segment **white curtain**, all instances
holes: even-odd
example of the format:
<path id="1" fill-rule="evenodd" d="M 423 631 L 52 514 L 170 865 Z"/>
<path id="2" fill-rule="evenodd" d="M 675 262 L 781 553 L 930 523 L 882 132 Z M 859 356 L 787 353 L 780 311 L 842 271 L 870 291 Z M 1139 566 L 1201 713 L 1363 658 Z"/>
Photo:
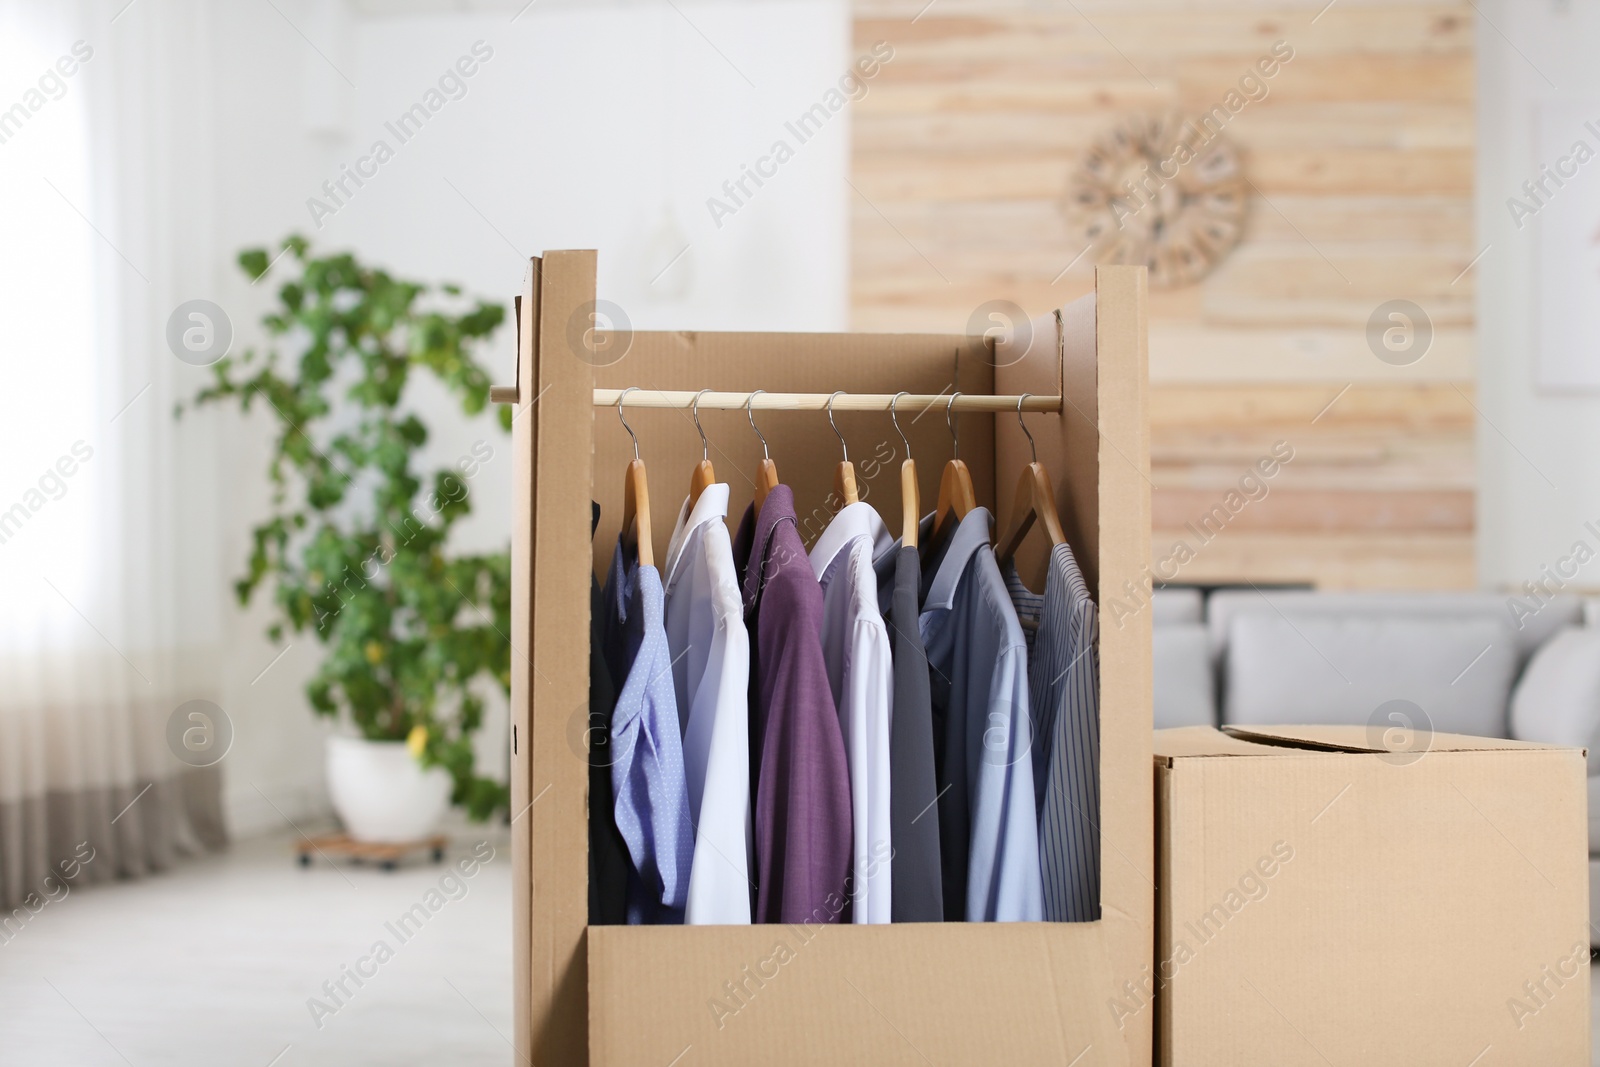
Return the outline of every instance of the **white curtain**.
<path id="1" fill-rule="evenodd" d="M 185 486 L 206 484 L 209 449 L 205 422 L 173 422 L 173 403 L 195 380 L 164 343 L 166 317 L 197 282 L 193 234 L 203 230 L 205 186 L 203 60 L 196 55 L 205 15 L 201 5 L 159 0 L 43 4 L 0 0 L 0 65 L 10 97 L 0 98 L 0 293 L 0 452 L 0 921 L 44 894 L 61 861 L 93 851 L 80 876 L 94 882 L 162 869 L 177 856 L 223 843 L 217 766 L 197 770 L 173 757 L 166 738 L 169 716 L 185 701 L 216 698 L 215 613 L 223 595 L 202 542 L 214 532 L 214 518 Z"/>

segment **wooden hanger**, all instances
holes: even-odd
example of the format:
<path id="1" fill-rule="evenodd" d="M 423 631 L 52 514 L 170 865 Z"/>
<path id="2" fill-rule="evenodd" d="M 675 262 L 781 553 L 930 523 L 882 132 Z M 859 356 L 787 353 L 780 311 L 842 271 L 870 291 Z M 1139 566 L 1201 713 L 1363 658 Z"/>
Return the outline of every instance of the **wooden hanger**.
<path id="1" fill-rule="evenodd" d="M 709 458 L 708 442 L 698 416 L 698 407 L 701 395 L 712 390 L 706 389 L 697 394 L 691 406 L 694 425 L 702 440 L 703 454 L 702 459 L 696 466 L 692 475 L 687 506 L 692 510 L 705 489 L 716 482 L 715 472 Z"/>
<path id="2" fill-rule="evenodd" d="M 761 441 L 763 448 L 763 458 L 758 467 L 753 499 L 755 513 L 759 513 L 770 491 L 778 486 L 779 480 L 774 462 L 770 458 L 767 442 L 754 421 L 752 406 L 753 398 L 766 390 L 756 390 L 747 397 L 746 405 L 747 417 L 753 430 Z"/>
<path id="3" fill-rule="evenodd" d="M 933 527 L 936 539 L 945 528 L 950 515 L 958 522 L 977 506 L 970 472 L 965 464 L 958 458 L 959 436 L 957 425 L 952 418 L 953 404 L 962 393 L 954 392 L 947 404 L 947 425 L 952 433 L 953 443 L 952 459 L 947 463 L 942 474 Z"/>
<path id="4" fill-rule="evenodd" d="M 1033 459 L 1022 471 L 1018 480 L 1007 534 L 999 540 L 998 561 L 1003 564 L 1012 560 L 1017 549 L 1037 519 L 1045 530 L 1053 547 L 1066 541 L 1057 509 L 1051 481 L 1043 465 L 1038 462 L 1035 442 L 1022 417 L 1022 404 L 1030 394 L 1019 396 L 1017 416 L 1029 441 Z"/>
<path id="5" fill-rule="evenodd" d="M 859 502 L 859 498 L 854 469 L 848 458 L 848 450 L 845 440 L 834 422 L 833 411 L 833 401 L 842 391 L 837 391 L 830 396 L 826 410 L 830 424 L 840 441 L 843 452 L 843 459 L 836 468 L 835 479 L 835 491 L 845 506 Z"/>
<path id="6" fill-rule="evenodd" d="M 621 531 L 624 546 L 628 547 L 628 533 L 631 526 L 636 528 L 635 542 L 639 566 L 654 566 L 652 549 L 648 486 L 645 467 L 640 458 L 637 437 L 626 421 L 623 412 L 623 399 L 636 386 L 622 391 L 617 402 L 618 417 L 633 442 L 634 458 L 628 465 L 625 476 L 624 497 Z"/>
<path id="7" fill-rule="evenodd" d="M 896 406 L 900 395 L 909 395 L 903 391 L 896 394 L 890 403 L 891 420 L 905 447 L 905 458 L 901 465 L 902 519 L 902 530 L 901 545 L 915 548 L 918 543 L 920 516 L 920 495 L 914 461 L 911 457 L 909 442 L 898 423 Z"/>

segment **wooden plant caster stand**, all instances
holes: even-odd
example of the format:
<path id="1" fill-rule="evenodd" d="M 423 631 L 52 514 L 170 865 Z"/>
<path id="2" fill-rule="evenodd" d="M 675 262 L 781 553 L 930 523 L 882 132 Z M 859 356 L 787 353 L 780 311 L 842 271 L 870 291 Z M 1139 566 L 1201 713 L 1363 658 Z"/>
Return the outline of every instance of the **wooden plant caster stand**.
<path id="1" fill-rule="evenodd" d="M 296 845 L 300 866 L 309 867 L 314 854 L 321 854 L 330 859 L 341 857 L 352 859 L 356 862 L 373 862 L 386 871 L 396 870 L 401 860 L 413 852 L 428 850 L 435 865 L 443 861 L 447 839 L 444 835 L 435 835 L 409 842 L 395 843 L 360 842 L 341 832 L 301 839 Z"/>

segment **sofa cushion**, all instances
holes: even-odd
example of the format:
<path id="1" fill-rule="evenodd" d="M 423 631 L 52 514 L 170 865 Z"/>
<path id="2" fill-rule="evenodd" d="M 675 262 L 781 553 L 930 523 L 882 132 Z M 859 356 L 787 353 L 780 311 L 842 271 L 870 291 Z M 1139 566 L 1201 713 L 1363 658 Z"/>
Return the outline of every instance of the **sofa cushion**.
<path id="1" fill-rule="evenodd" d="M 1581 597 L 1565 594 L 1555 595 L 1534 612 L 1514 611 L 1510 597 L 1489 593 L 1455 592 L 1418 593 L 1219 590 L 1208 597 L 1206 611 L 1215 663 L 1222 664 L 1233 620 L 1243 614 L 1283 615 L 1298 621 L 1304 617 L 1328 618 L 1353 617 L 1444 619 L 1480 618 L 1505 624 L 1513 640 L 1518 671 L 1534 652 L 1562 628 L 1579 623 L 1584 615 Z"/>
<path id="2" fill-rule="evenodd" d="M 1157 626 L 1152 629 L 1154 726 L 1158 729 L 1183 726 L 1217 726 L 1214 678 L 1209 654 L 1205 627 L 1197 622 Z"/>
<path id="3" fill-rule="evenodd" d="M 1597 947 L 1596 943 L 1600 941 L 1600 892 L 1595 892 L 1595 887 L 1600 887 L 1600 860 L 1591 855 L 1589 873 L 1591 889 L 1589 909 L 1591 948 Z"/>
<path id="4" fill-rule="evenodd" d="M 1386 702 L 1398 699 L 1415 703 L 1433 731 L 1506 737 L 1508 701 L 1517 662 L 1509 623 L 1485 617 L 1327 617 L 1242 613 L 1234 619 L 1228 641 L 1227 680 L 1224 721 L 1230 724 L 1302 723 L 1313 724 L 1370 724 Z"/>
<path id="5" fill-rule="evenodd" d="M 1591 854 L 1600 854 L 1600 777 L 1588 777 L 1588 833 L 1589 849 Z M 1592 892 L 1596 889 L 1600 889 L 1600 884 L 1592 883 Z"/>
<path id="6" fill-rule="evenodd" d="M 1570 627 L 1557 634 L 1534 655 L 1511 697 L 1510 735 L 1521 740 L 1587 748 L 1589 775 L 1600 775 L 1600 669 L 1600 629 Z"/>
<path id="7" fill-rule="evenodd" d="M 1200 591 L 1194 588 L 1160 588 L 1153 590 L 1151 598 L 1152 610 L 1152 625 L 1157 628 L 1174 624 L 1200 624 L 1202 620 L 1202 597 Z"/>

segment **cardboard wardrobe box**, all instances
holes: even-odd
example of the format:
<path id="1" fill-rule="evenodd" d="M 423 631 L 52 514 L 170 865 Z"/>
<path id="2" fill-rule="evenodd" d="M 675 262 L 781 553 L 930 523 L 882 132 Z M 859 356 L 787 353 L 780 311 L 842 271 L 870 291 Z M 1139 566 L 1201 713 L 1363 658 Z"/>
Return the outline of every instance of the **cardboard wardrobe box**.
<path id="1" fill-rule="evenodd" d="M 633 1065 L 973 1064 L 1144 1067 L 1152 1060 L 1150 1019 L 1116 1020 L 1110 993 L 1151 958 L 1154 906 L 1150 611 L 1112 616 L 1107 605 L 1148 582 L 1150 519 L 1144 268 L 1098 267 L 1094 291 L 1001 340 L 964 334 L 746 333 L 605 330 L 597 290 L 594 251 L 555 251 L 533 260 L 519 300 L 516 384 L 495 389 L 494 398 L 513 405 L 514 485 L 511 742 L 515 1044 L 518 1063 L 554 1067 Z M 1027 415 L 1039 456 L 1053 479 L 1064 529 L 1100 607 L 1101 759 L 1100 763 L 1101 917 L 1097 922 L 790 926 L 587 926 L 588 618 L 591 575 L 609 560 L 620 520 L 623 472 L 634 451 L 608 392 L 599 408 L 595 391 L 632 388 L 626 411 L 650 474 L 658 560 L 703 447 L 688 411 L 644 404 L 653 391 L 892 394 L 1063 397 L 1059 410 Z M 826 524 L 839 443 L 821 406 L 754 411 L 782 480 L 794 489 L 802 535 L 809 542 Z M 1006 506 L 1032 453 L 1013 408 L 957 412 L 961 457 L 970 469 L 979 504 Z M 861 495 L 899 530 L 901 441 L 885 411 L 840 409 L 836 421 L 855 461 Z M 762 451 L 740 399 L 735 407 L 703 406 L 699 412 L 719 480 L 730 484 L 730 528 L 738 525 Z M 943 412 L 931 402 L 923 412 L 898 408 L 929 506 L 953 445 Z M 1031 537 L 1023 574 L 1042 575 L 1043 538 Z M 598 531 L 591 537 L 591 499 L 602 508 Z"/>
<path id="2" fill-rule="evenodd" d="M 1158 886 L 1156 960 L 1141 982 L 1123 989 L 1123 1012 L 1147 1013 L 1154 993 L 1158 1063 L 1172 1067 L 1338 1065 L 1583 1067 L 1591 1062 L 1585 757 L 1582 751 L 1507 740 L 1451 735 L 1408 735 L 1402 750 L 1390 750 L 1365 727 L 1176 728 L 1155 732 Z"/>

